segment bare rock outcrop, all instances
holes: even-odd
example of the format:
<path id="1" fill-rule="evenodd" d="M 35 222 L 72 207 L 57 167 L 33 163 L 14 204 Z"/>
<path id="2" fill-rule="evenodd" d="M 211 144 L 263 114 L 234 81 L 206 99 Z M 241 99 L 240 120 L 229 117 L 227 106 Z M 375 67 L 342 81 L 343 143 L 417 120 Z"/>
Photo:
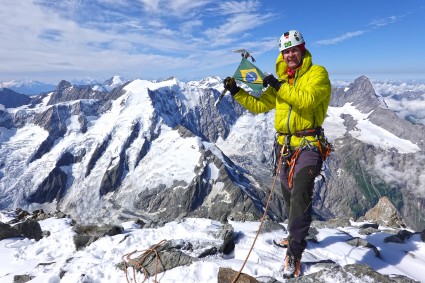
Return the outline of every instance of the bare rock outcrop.
<path id="1" fill-rule="evenodd" d="M 365 214 L 365 219 L 376 223 L 380 225 L 398 228 L 405 227 L 405 225 L 397 209 L 387 196 L 383 196 L 385 197 L 380 198 L 377 204 Z"/>

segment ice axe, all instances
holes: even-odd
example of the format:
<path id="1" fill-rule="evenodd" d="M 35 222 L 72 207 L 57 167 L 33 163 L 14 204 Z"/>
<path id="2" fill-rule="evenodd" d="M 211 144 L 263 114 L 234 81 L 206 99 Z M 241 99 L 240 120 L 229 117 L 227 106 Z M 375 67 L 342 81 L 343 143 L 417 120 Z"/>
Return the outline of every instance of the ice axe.
<path id="1" fill-rule="evenodd" d="M 221 100 L 224 96 L 227 91 L 227 90 L 225 87 L 224 89 L 221 93 L 217 100 L 215 101 L 214 106 L 217 107 L 217 106 Z"/>

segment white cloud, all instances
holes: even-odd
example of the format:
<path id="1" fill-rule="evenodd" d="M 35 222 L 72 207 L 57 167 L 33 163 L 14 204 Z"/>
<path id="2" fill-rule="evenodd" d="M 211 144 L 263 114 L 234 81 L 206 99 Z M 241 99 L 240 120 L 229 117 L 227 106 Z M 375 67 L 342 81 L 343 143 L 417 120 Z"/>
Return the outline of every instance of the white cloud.
<path id="1" fill-rule="evenodd" d="M 419 197 L 425 197 L 425 174 L 423 171 L 423 169 L 425 162 L 424 156 L 419 154 L 412 156 L 410 156 L 404 160 L 403 159 L 402 165 L 394 163 L 390 156 L 386 155 L 378 154 L 375 156 L 374 169 L 384 181 L 388 184 L 394 184 L 402 188 L 412 192 Z"/>
<path id="2" fill-rule="evenodd" d="M 375 29 L 379 29 L 380 28 L 394 23 L 398 21 L 406 15 L 401 15 L 399 16 L 391 16 L 383 18 L 377 19 L 372 20 L 367 26 L 371 26 L 371 29 L 364 30 L 360 30 L 349 32 L 347 32 L 339 36 L 333 38 L 321 40 L 315 42 L 314 45 L 333 45 L 347 40 L 355 37 L 360 36 Z"/>
<path id="3" fill-rule="evenodd" d="M 139 0 L 141 3 L 145 11 L 150 14 L 155 14 L 156 16 L 161 15 L 167 17 L 173 16 L 178 17 L 187 17 L 191 13 L 193 14 L 195 10 L 201 9 L 214 1 L 208 0 L 202 0 L 197 1 L 189 0 Z M 126 0 L 131 1 L 132 0 Z"/>
<path id="4" fill-rule="evenodd" d="M 258 10 L 258 6 L 262 4 L 255 0 L 253 1 L 234 1 L 220 2 L 217 9 L 222 15 L 231 14 L 250 13 L 255 12 Z"/>
<path id="5" fill-rule="evenodd" d="M 315 45 L 333 45 L 358 36 L 362 35 L 368 31 L 365 30 L 360 30 L 352 32 L 347 32 L 342 35 L 332 38 L 328 39 L 320 40 L 313 43 Z"/>
<path id="6" fill-rule="evenodd" d="M 402 83 L 396 82 L 375 82 L 373 83 L 375 90 L 376 90 L 380 93 L 389 94 L 402 94 L 409 91 L 414 92 L 424 92 L 425 94 L 425 84 L 423 83 L 412 83 L 400 82 Z"/>
<path id="7" fill-rule="evenodd" d="M 373 170 L 377 172 L 377 173 L 386 183 L 391 184 L 395 184 L 399 186 L 405 186 L 406 173 L 405 172 L 401 172 L 393 168 L 389 155 L 377 154 L 375 157 L 374 168 Z"/>
<path id="8" fill-rule="evenodd" d="M 402 118 L 418 124 L 422 124 L 425 125 L 425 100 L 411 100 L 413 101 L 405 100 L 397 100 L 389 98 L 386 98 L 385 101 L 389 108 L 395 112 L 396 112 L 398 116 Z"/>
<path id="9" fill-rule="evenodd" d="M 389 108 L 397 113 L 398 116 L 418 124 L 425 124 L 425 83 L 407 83 L 393 82 L 389 81 L 387 82 L 374 82 L 374 87 L 377 93 L 385 97 L 385 101 Z"/>
<path id="10" fill-rule="evenodd" d="M 3 0 L 0 12 L 0 35 L 3 40 L 0 49 L 0 75 L 2 80 L 19 79 L 22 73 L 37 75 L 33 79 L 49 74 L 49 81 L 56 83 L 62 79 L 67 79 L 64 74 L 74 74 L 72 80 L 80 73 L 84 76 L 98 76 L 99 72 L 105 73 L 111 72 L 130 77 L 140 73 L 140 77 L 154 79 L 164 76 L 176 75 L 172 71 L 182 67 L 187 72 L 196 73 L 196 68 L 208 69 L 227 65 L 235 60 L 234 53 L 231 60 L 217 62 L 217 54 L 225 54 L 234 48 L 235 42 L 247 48 L 250 43 L 242 43 L 252 29 L 264 24 L 273 16 L 268 13 L 260 13 L 259 1 L 245 1 L 238 4 L 245 6 L 237 8 L 244 12 L 223 18 L 222 7 L 237 7 L 236 2 L 216 2 L 209 0 L 200 1 L 178 0 L 142 0 L 136 1 L 124 0 L 62 1 L 36 0 L 23 2 L 11 0 Z M 266 47 L 257 45 L 258 50 Z"/>
<path id="11" fill-rule="evenodd" d="M 404 16 L 389 16 L 389 17 L 378 19 L 376 19 L 370 22 L 370 25 L 375 28 L 378 28 L 386 26 L 390 24 L 392 24 L 396 22 Z"/>
<path id="12" fill-rule="evenodd" d="M 160 0 L 140 0 L 140 1 L 143 5 L 146 11 L 147 10 L 149 12 L 158 12 L 159 8 L 159 4 Z"/>
<path id="13" fill-rule="evenodd" d="M 204 1 L 199 0 L 195 1 L 191 0 L 169 0 L 166 6 L 173 12 L 173 14 L 180 16 L 184 16 L 188 13 L 195 9 L 203 7 L 212 2 L 211 0 L 202 0 Z"/>
<path id="14" fill-rule="evenodd" d="M 180 27 L 181 34 L 184 36 L 191 37 L 191 33 L 192 33 L 194 29 L 201 27 L 203 25 L 203 21 L 199 19 L 197 19 L 193 20 L 187 21 L 181 24 Z"/>
<path id="15" fill-rule="evenodd" d="M 248 32 L 253 29 L 261 25 L 265 22 L 270 19 L 271 15 L 269 14 L 259 14 L 241 13 L 239 14 L 235 14 L 228 16 L 226 22 L 220 26 L 207 29 L 205 33 L 210 40 L 215 44 L 219 46 L 229 42 L 235 41 L 236 39 L 234 35 L 243 33 Z"/>

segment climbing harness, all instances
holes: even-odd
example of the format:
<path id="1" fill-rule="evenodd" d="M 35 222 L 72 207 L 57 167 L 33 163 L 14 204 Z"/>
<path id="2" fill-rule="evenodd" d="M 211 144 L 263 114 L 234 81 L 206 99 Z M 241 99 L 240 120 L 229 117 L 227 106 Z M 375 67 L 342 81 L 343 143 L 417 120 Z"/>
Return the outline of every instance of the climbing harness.
<path id="1" fill-rule="evenodd" d="M 303 130 L 290 134 L 276 133 L 274 153 L 278 152 L 279 155 L 283 155 L 286 163 L 289 168 L 288 179 L 288 185 L 291 190 L 293 183 L 293 178 L 295 171 L 295 166 L 298 159 L 300 153 L 307 148 L 311 150 L 318 150 L 324 162 L 327 159 L 330 153 L 333 149 L 332 145 L 327 139 L 324 134 L 324 131 L 322 127 L 318 127 L 310 129 Z M 295 148 L 290 145 L 290 141 L 292 136 L 303 138 L 299 146 Z M 277 140 L 279 136 L 284 136 L 285 140 L 281 150 L 279 150 L 279 144 Z M 309 136 L 315 137 L 315 141 L 310 141 L 305 138 Z M 275 162 L 273 175 L 276 175 L 277 164 Z M 274 158 L 275 161 L 278 158 Z"/>

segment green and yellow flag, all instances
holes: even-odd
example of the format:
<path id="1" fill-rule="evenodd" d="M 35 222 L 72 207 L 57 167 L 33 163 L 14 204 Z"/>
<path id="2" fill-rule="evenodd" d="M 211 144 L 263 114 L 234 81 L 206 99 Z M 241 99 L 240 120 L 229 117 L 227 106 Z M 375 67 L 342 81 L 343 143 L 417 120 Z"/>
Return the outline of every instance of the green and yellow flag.
<path id="1" fill-rule="evenodd" d="M 235 72 L 233 76 L 234 79 L 242 82 L 249 86 L 254 92 L 257 92 L 262 90 L 263 86 L 263 81 L 264 75 L 262 71 L 253 64 L 243 57 L 240 64 L 238 68 Z"/>

